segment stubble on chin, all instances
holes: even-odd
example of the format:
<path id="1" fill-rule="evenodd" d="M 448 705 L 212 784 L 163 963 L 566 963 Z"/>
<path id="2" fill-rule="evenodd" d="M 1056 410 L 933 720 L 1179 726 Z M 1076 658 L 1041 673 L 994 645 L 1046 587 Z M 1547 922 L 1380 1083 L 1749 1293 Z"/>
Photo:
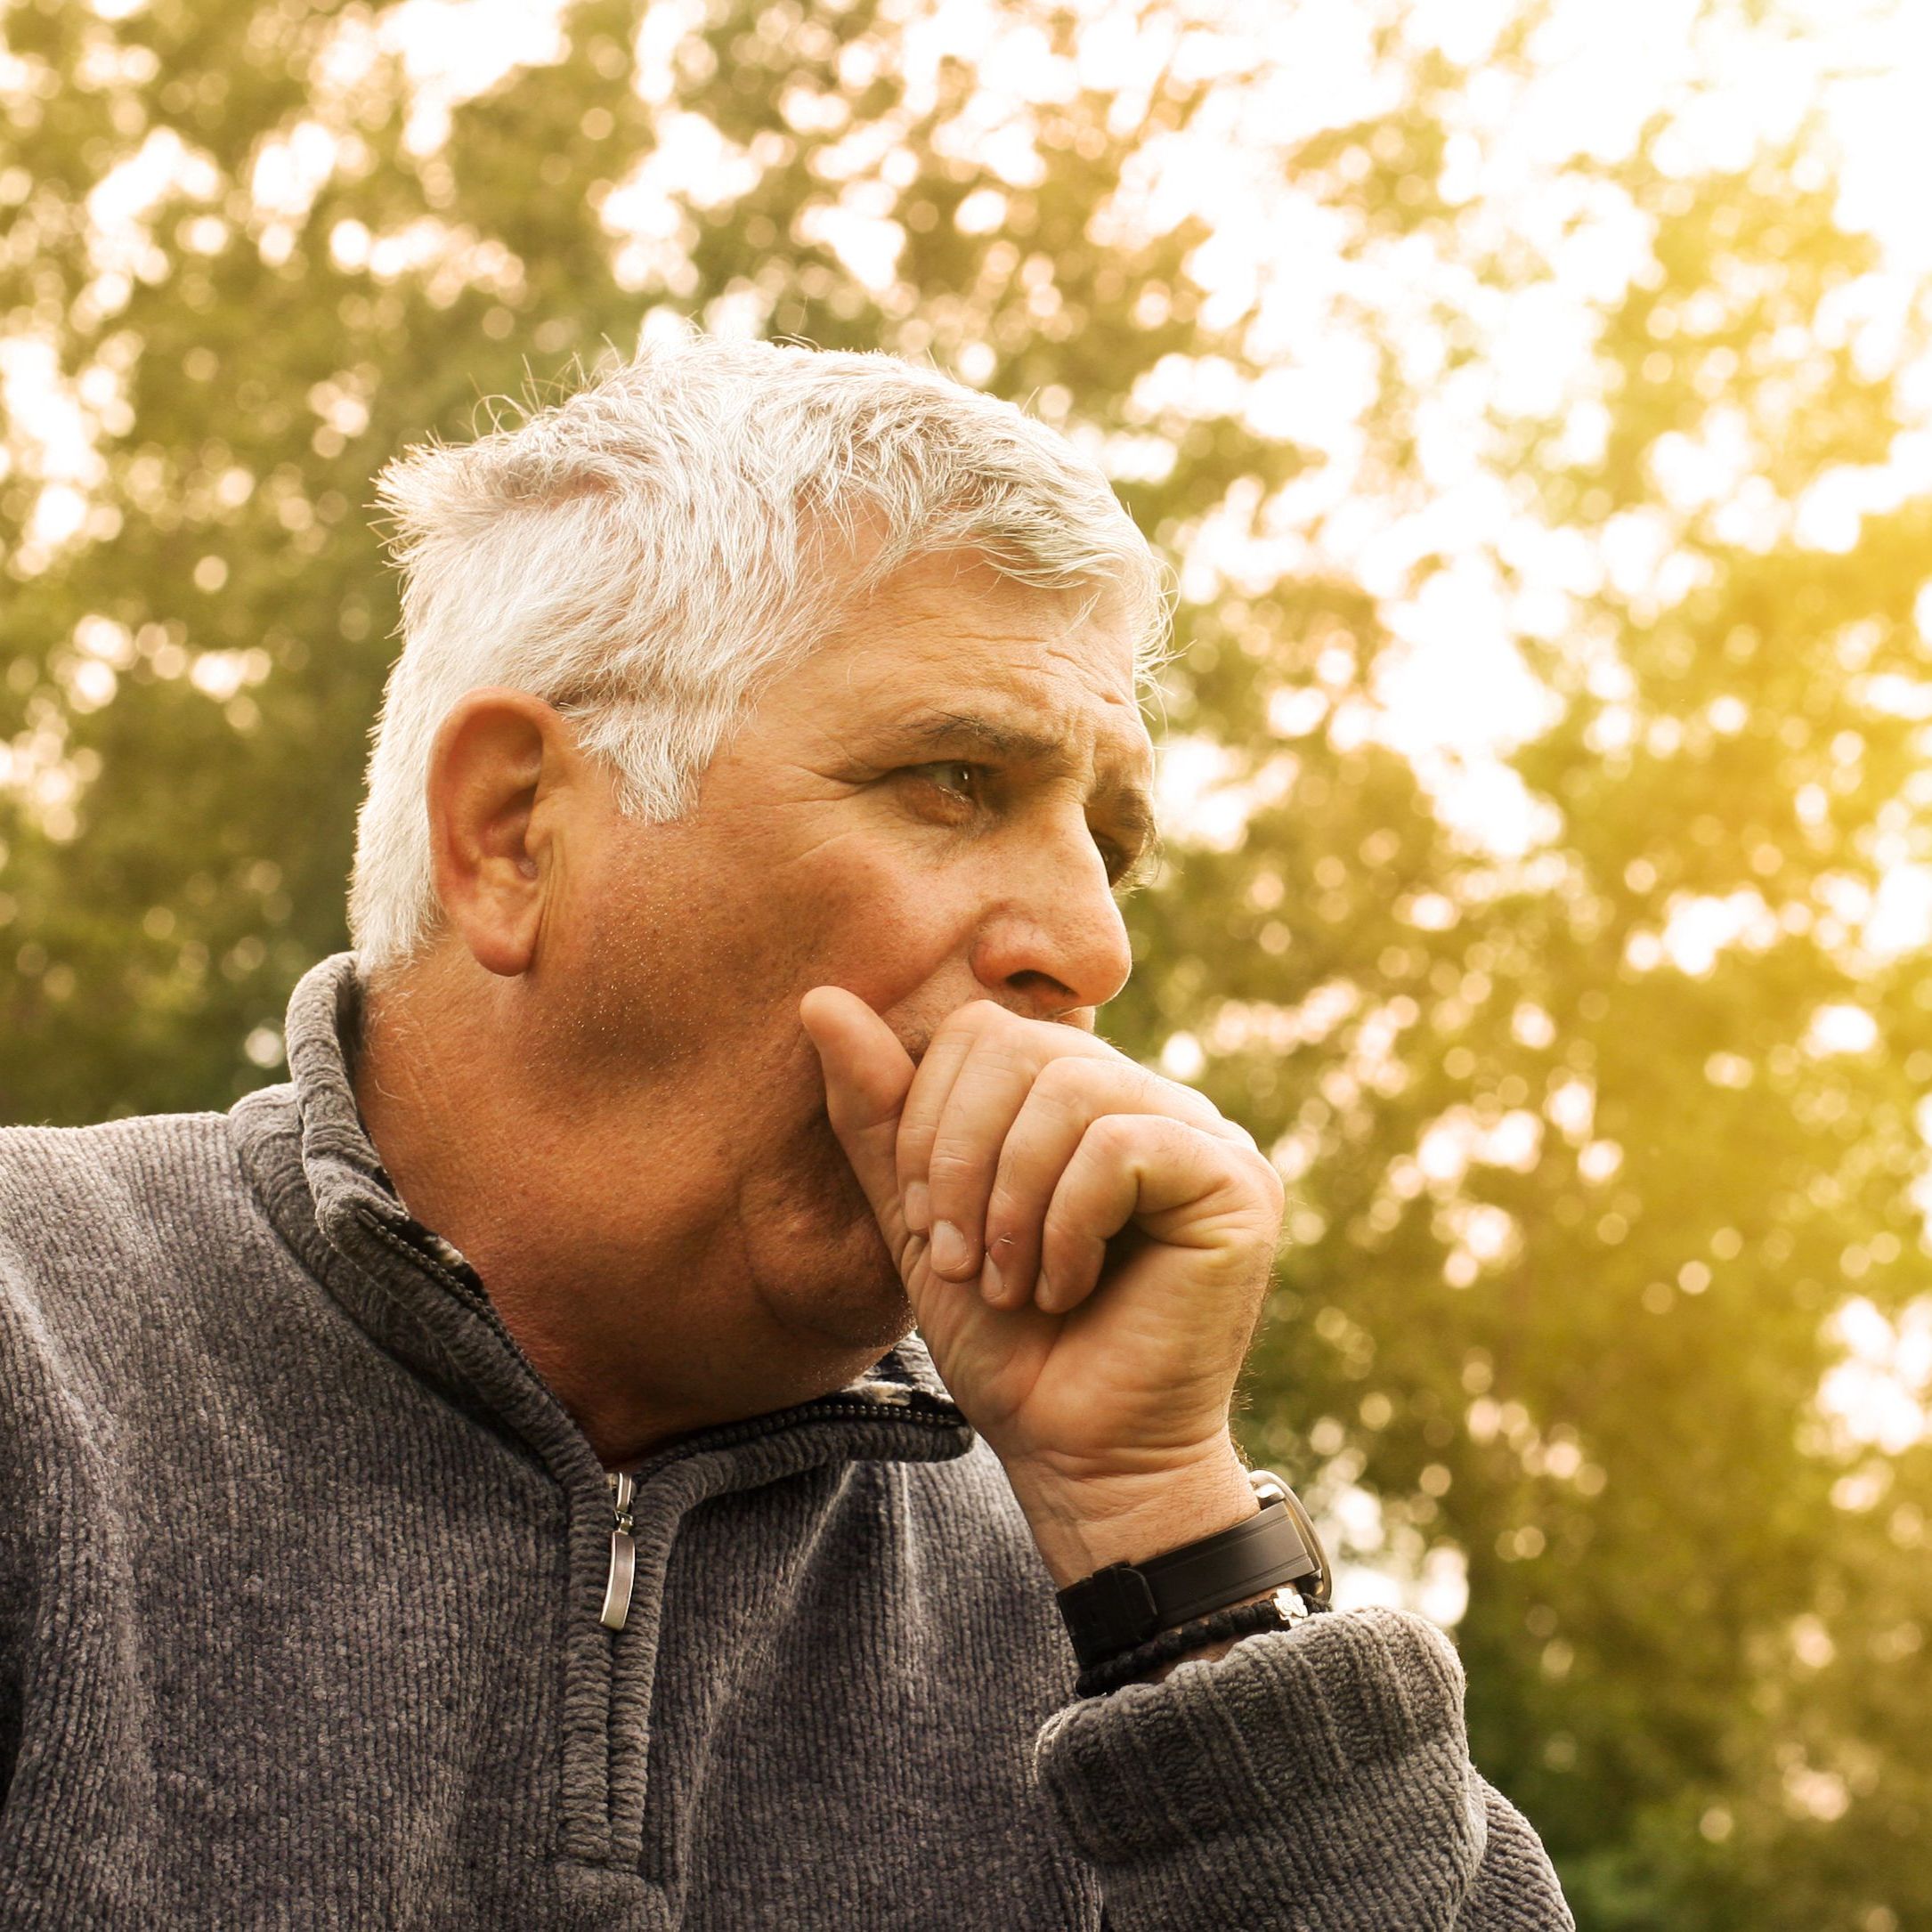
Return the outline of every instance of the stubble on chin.
<path id="1" fill-rule="evenodd" d="M 875 1218 L 822 1110 L 791 1141 L 785 1173 L 748 1204 L 744 1230 L 757 1293 L 782 1326 L 847 1348 L 886 1352 L 913 1327 L 913 1314 Z"/>

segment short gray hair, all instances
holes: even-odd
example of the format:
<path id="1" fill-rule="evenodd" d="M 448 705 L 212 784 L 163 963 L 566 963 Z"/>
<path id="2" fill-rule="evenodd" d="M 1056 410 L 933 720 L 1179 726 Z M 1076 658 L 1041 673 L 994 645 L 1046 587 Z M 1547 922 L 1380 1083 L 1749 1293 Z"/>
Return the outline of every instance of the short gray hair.
<path id="1" fill-rule="evenodd" d="M 614 771 L 621 809 L 639 820 L 674 819 L 692 807 L 697 780 L 761 681 L 797 662 L 897 570 L 930 553 L 973 552 L 1010 580 L 1041 589 L 1122 597 L 1143 678 L 1157 661 L 1169 617 L 1162 571 L 1099 469 L 1066 440 L 1014 407 L 896 357 L 721 340 L 686 330 L 647 347 L 567 400 L 462 446 L 422 445 L 391 464 L 378 483 L 402 573 L 402 648 L 387 681 L 360 812 L 348 906 L 351 938 L 366 974 L 409 963 L 440 934 L 425 792 L 438 726 L 466 692 L 496 684 L 540 696 L 572 721 L 581 745 Z M 863 540 L 862 564 L 839 560 Z"/>

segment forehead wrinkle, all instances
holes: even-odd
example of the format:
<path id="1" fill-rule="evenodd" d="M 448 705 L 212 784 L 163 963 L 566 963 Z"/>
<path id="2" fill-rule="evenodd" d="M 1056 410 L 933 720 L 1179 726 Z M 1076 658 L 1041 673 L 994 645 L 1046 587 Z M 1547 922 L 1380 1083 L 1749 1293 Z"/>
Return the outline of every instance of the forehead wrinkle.
<path id="1" fill-rule="evenodd" d="M 968 742 L 1003 757 L 1043 764 L 1071 767 L 1072 761 L 1066 735 L 1017 724 L 978 712 L 943 710 L 913 718 L 909 724 L 909 734 L 915 742 L 930 748 Z"/>

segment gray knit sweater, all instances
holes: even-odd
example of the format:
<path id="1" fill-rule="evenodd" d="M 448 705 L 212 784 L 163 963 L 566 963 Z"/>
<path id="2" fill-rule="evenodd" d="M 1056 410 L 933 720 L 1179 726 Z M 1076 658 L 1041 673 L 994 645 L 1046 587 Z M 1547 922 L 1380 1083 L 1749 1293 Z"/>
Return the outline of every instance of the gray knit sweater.
<path id="1" fill-rule="evenodd" d="M 1535 1834 L 1468 1763 L 1453 1650 L 1424 1621 L 1384 1611 L 1321 1617 L 1104 1698 L 1077 1702 L 1050 1581 L 996 1462 L 962 1422 L 915 1338 L 834 1395 L 667 1445 L 636 1472 L 634 1585 L 621 1629 L 603 1621 L 613 1538 L 613 1487 L 589 1444 L 502 1329 L 475 1273 L 398 1201 L 360 1124 L 348 1074 L 361 1019 L 353 954 L 339 954 L 301 980 L 288 1012 L 290 1079 L 216 1113 L 0 1132 L 0 1922 L 9 1927 L 863 1928 L 1305 1928 L 1305 1932 L 1525 1932 L 1571 1923 Z"/>

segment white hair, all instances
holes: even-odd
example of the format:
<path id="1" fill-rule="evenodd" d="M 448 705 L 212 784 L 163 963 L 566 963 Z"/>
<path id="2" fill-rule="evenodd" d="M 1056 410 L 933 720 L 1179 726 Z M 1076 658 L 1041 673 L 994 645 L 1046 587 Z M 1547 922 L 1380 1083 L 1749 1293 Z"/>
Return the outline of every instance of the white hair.
<path id="1" fill-rule="evenodd" d="M 722 340 L 687 331 L 646 348 L 572 397 L 463 446 L 418 446 L 388 467 L 378 483 L 402 576 L 402 649 L 388 679 L 369 766 L 347 904 L 351 938 L 366 974 L 408 963 L 441 934 L 426 798 L 431 746 L 442 720 L 467 691 L 499 685 L 540 696 L 572 722 L 581 746 L 613 770 L 621 810 L 639 820 L 670 820 L 690 809 L 699 777 L 762 680 L 795 662 L 898 569 L 930 553 L 970 552 L 1023 585 L 1123 597 L 1141 677 L 1155 664 L 1169 616 L 1160 567 L 1100 471 L 1065 440 L 1015 407 L 895 357 Z"/>

